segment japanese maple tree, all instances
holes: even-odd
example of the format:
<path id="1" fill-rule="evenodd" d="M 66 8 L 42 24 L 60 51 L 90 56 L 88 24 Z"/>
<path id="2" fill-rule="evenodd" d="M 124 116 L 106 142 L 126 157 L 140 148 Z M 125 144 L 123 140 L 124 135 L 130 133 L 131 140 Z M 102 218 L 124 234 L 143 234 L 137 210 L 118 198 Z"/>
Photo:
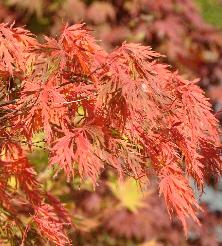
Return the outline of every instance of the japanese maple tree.
<path id="1" fill-rule="evenodd" d="M 16 226 L 20 232 L 20 239 L 23 246 L 28 239 L 34 245 L 46 239 L 57 245 L 66 245 L 71 244 L 66 230 L 73 225 L 72 218 L 57 198 L 47 193 L 41 185 L 28 157 L 38 143 L 32 140 L 36 133 L 43 132 L 44 151 L 48 153 L 50 166 L 54 169 L 55 176 L 63 170 L 69 182 L 74 176 L 78 176 L 83 180 L 91 180 L 96 188 L 99 177 L 103 170 L 111 167 L 117 171 L 120 180 L 127 176 L 132 176 L 142 184 L 148 183 L 150 172 L 155 172 L 158 182 L 160 194 L 164 197 L 170 214 L 175 213 L 181 221 L 186 234 L 187 230 L 186 218 L 191 217 L 198 223 L 197 212 L 201 211 L 190 184 L 190 178 L 195 181 L 198 188 L 202 193 L 205 183 L 213 176 L 218 179 L 222 171 L 221 160 L 221 152 L 218 123 L 211 111 L 211 107 L 202 90 L 195 84 L 199 80 L 191 81 L 185 80 L 175 72 L 171 72 L 168 67 L 159 62 L 161 55 L 142 45 L 124 43 L 109 54 L 99 46 L 84 24 L 65 26 L 60 36 L 55 39 L 46 37 L 44 42 L 40 43 L 29 31 L 6 24 L 0 24 L 0 68 L 1 88 L 0 117 L 1 125 L 0 130 L 1 146 L 0 172 L 1 230 L 2 240 L 14 237 L 13 231 Z M 18 189 L 12 190 L 10 182 L 12 176 L 15 180 Z M 39 242 L 33 242 L 32 237 L 27 237 L 28 232 L 38 236 Z"/>

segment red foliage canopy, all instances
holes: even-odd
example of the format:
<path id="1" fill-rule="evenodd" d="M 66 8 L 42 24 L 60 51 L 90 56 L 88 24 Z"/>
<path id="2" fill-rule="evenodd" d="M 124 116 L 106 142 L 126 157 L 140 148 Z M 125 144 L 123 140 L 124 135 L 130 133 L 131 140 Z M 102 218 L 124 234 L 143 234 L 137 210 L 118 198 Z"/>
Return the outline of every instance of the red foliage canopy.
<path id="1" fill-rule="evenodd" d="M 83 24 L 65 26 L 61 35 L 56 39 L 45 37 L 45 42 L 41 45 L 29 31 L 4 24 L 0 24 L 0 33 L 1 119 L 1 153 L 0 200 L 3 208 L 16 215 L 16 208 L 7 181 L 13 174 L 18 181 L 33 211 L 32 216 L 40 232 L 58 245 L 65 245 L 69 240 L 64 231 L 66 225 L 71 223 L 68 215 L 56 199 L 45 194 L 37 181 L 36 176 L 26 156 L 33 148 L 32 138 L 35 133 L 43 130 L 51 167 L 55 167 L 56 171 L 65 170 L 68 182 L 75 174 L 84 179 L 90 178 L 95 185 L 102 170 L 107 166 L 115 168 L 121 178 L 126 174 L 134 177 L 142 182 L 146 182 L 150 171 L 154 170 L 159 180 L 160 194 L 164 196 L 169 212 L 175 212 L 182 222 L 186 233 L 186 217 L 190 216 L 198 222 L 196 212 L 200 209 L 189 182 L 189 176 L 194 180 L 201 192 L 205 182 L 212 175 L 218 178 L 222 171 L 219 135 L 217 121 L 211 112 L 210 104 L 200 88 L 194 83 L 198 81 L 187 81 L 164 65 L 158 62 L 161 55 L 142 45 L 123 43 L 121 47 L 108 54 L 97 43 Z M 24 149 L 23 142 L 30 148 Z"/>

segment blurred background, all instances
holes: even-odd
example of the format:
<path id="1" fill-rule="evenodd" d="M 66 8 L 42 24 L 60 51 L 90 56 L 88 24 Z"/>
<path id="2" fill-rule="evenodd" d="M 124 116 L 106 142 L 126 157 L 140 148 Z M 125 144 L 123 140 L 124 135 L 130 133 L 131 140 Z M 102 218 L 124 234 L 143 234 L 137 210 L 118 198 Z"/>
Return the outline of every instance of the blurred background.
<path id="1" fill-rule="evenodd" d="M 109 0 L 105 1 L 93 0 L 0 0 L 0 22 L 15 22 L 15 26 L 24 26 L 38 36 L 40 41 L 44 35 L 56 36 L 67 21 L 70 25 L 85 21 L 100 44 L 108 51 L 119 45 L 124 41 L 141 43 L 149 46 L 165 55 L 163 62 L 171 65 L 172 70 L 178 70 L 184 77 L 189 79 L 200 78 L 199 84 L 204 90 L 212 103 L 214 112 L 219 121 L 222 123 L 222 0 Z M 59 197 L 73 216 L 76 227 L 76 232 L 70 231 L 70 236 L 75 244 L 81 246 L 165 246 L 193 245 L 198 246 L 215 246 L 222 245 L 222 184 L 215 185 L 214 180 L 208 185 L 200 201 L 206 211 L 199 216 L 203 226 L 199 227 L 191 222 L 188 237 L 186 241 L 181 225 L 174 217 L 170 220 L 163 201 L 159 198 L 157 188 L 151 178 L 150 186 L 147 192 L 142 192 L 136 181 L 130 178 L 126 179 L 124 184 L 119 185 L 117 178 L 109 169 L 102 176 L 97 188 L 94 190 L 91 183 L 87 182 L 82 184 L 78 178 L 67 184 L 62 174 L 56 179 L 52 178 L 53 174 L 47 167 L 47 155 L 40 147 L 29 157 L 39 174 L 39 178 L 47 191 Z M 39 134 L 34 137 L 40 140 L 43 136 Z M 14 185 L 13 179 L 10 186 Z"/>

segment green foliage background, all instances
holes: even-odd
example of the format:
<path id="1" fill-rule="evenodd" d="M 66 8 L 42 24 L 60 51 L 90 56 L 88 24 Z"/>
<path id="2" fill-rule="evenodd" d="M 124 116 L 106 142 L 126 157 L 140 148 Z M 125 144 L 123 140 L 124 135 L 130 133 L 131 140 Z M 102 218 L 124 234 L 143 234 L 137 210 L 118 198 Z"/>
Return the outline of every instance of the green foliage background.
<path id="1" fill-rule="evenodd" d="M 199 6 L 201 11 L 202 15 L 207 22 L 219 28 L 222 28 L 222 1 L 220 4 L 219 0 L 195 0 Z"/>

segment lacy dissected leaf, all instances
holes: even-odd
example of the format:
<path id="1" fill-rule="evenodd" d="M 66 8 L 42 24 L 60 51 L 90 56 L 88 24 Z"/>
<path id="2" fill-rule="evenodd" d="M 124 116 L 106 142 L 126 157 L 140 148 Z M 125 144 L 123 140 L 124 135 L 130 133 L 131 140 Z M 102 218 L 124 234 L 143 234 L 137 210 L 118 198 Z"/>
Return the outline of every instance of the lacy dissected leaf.
<path id="1" fill-rule="evenodd" d="M 27 31 L 21 28 L 13 28 L 13 26 L 10 26 L 6 24 L 1 24 L 0 27 L 0 58 L 1 56 L 0 71 L 3 72 L 7 72 L 11 75 L 13 75 L 17 72 L 21 72 L 20 71 L 24 72 L 28 67 L 27 60 L 29 60 L 31 54 L 28 53 L 27 50 L 31 45 L 35 45 L 36 43 L 35 39 L 32 37 L 33 35 Z"/>
<path id="2" fill-rule="evenodd" d="M 41 206 L 37 207 L 35 211 L 35 215 L 33 218 L 34 221 L 38 227 L 40 231 L 45 237 L 54 242 L 57 246 L 64 245 L 71 245 L 69 240 L 67 236 L 64 231 L 64 228 L 65 224 L 57 215 L 54 210 L 52 206 L 44 204 Z"/>

